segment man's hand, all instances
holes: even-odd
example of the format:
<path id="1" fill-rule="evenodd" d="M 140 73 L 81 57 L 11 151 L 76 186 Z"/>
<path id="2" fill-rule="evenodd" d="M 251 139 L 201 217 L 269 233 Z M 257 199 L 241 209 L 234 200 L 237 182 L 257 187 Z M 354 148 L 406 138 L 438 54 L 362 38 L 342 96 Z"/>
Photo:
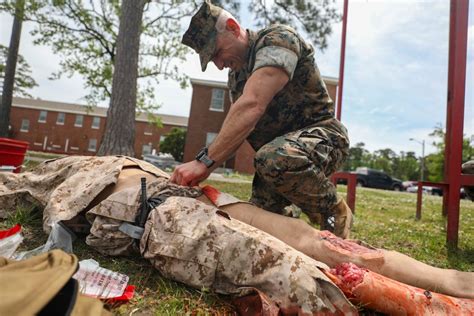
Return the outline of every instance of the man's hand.
<path id="1" fill-rule="evenodd" d="M 174 171 L 170 179 L 170 182 L 185 186 L 194 186 L 198 185 L 201 181 L 205 180 L 210 174 L 210 171 L 203 163 L 196 160 L 194 160 L 177 166 Z"/>

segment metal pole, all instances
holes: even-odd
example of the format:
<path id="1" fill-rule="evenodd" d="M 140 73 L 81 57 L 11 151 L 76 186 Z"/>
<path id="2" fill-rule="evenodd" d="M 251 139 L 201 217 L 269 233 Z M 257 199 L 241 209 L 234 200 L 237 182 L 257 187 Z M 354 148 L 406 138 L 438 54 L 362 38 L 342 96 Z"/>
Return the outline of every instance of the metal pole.
<path id="1" fill-rule="evenodd" d="M 446 202 L 448 208 L 447 231 L 447 243 L 451 246 L 457 247 L 458 239 L 460 204 L 461 171 L 463 132 L 466 71 L 467 47 L 469 0 L 451 0 L 450 13 L 450 27 L 448 81 L 448 91 L 447 114 L 445 153 L 445 181 L 448 185 L 448 190 Z"/>
<path id="2" fill-rule="evenodd" d="M 424 172 L 425 168 L 424 167 L 425 151 L 425 141 L 423 138 L 422 143 L 422 149 L 421 166 L 421 181 L 424 181 Z"/>
<path id="3" fill-rule="evenodd" d="M 337 100 L 336 117 L 339 121 L 341 120 L 342 106 L 343 91 L 344 75 L 345 57 L 346 35 L 347 26 L 348 6 L 348 0 L 344 0 L 343 14 L 342 27 L 341 46 L 340 61 L 339 76 L 339 80 Z"/>

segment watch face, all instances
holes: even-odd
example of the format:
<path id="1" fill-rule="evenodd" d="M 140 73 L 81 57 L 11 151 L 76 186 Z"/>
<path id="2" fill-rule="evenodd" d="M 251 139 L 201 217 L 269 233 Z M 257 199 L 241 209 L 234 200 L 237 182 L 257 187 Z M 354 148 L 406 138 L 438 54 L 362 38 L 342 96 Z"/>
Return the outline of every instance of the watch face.
<path id="1" fill-rule="evenodd" d="M 214 164 L 214 161 L 207 156 L 208 151 L 206 147 L 202 149 L 201 149 L 198 154 L 197 154 L 195 159 L 201 162 L 207 166 L 208 168 Z"/>

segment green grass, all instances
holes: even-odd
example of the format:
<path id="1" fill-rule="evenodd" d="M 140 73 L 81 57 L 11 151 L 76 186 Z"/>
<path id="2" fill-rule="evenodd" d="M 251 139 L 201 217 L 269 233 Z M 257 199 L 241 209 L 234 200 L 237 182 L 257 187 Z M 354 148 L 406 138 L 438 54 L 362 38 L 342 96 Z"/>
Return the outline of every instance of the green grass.
<path id="1" fill-rule="evenodd" d="M 441 197 L 424 196 L 421 221 L 415 221 L 416 194 L 357 188 L 356 218 L 353 230 L 352 238 L 360 239 L 374 246 L 399 251 L 419 260 L 434 266 L 474 272 L 474 202 L 462 199 L 458 250 L 451 250 L 446 247 L 446 221 L 441 214 Z M 193 289 L 178 283 L 164 279 L 147 261 L 141 258 L 108 257 L 100 254 L 85 245 L 84 238 L 79 238 L 74 244 L 74 253 L 81 259 L 94 258 L 104 267 L 126 274 L 130 277 L 130 284 L 137 286 L 136 295 L 130 303 L 120 306 L 112 306 L 112 311 L 118 315 L 200 315 L 226 315 L 235 313 L 227 297 Z M 0 223 L 0 228 L 4 228 L 18 222 L 24 226 L 25 240 L 22 246 L 22 250 L 34 248 L 46 241 L 46 237 L 41 230 L 41 218 L 34 208 L 19 206 L 15 215 Z M 243 200 L 248 200 L 251 190 L 251 183 L 231 183 L 206 181 L 222 191 L 230 193 Z M 341 185 L 338 190 L 343 196 L 346 188 Z"/>

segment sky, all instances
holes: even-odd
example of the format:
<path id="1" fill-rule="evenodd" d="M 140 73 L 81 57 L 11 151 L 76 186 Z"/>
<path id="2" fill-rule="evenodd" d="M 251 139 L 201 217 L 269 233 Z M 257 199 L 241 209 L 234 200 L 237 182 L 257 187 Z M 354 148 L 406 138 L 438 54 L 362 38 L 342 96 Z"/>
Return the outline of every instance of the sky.
<path id="1" fill-rule="evenodd" d="M 373 151 L 389 147 L 396 152 L 413 151 L 420 155 L 422 150 L 421 140 L 426 142 L 425 154 L 433 152 L 434 148 L 431 144 L 434 139 L 428 136 L 437 124 L 446 124 L 447 73 L 449 26 L 449 0 L 349 0 L 342 119 L 348 130 L 352 146 L 362 141 L 368 150 Z M 46 100 L 75 103 L 84 103 L 83 97 L 86 93 L 83 87 L 83 80 L 78 76 L 52 81 L 47 78 L 59 68 L 59 59 L 47 46 L 34 46 L 30 32 L 32 25 L 24 23 L 20 51 L 32 68 L 32 76 L 39 85 L 30 91 L 31 95 Z M 183 116 L 189 116 L 192 88 L 181 90 L 176 82 L 162 80 L 156 91 L 156 101 L 161 104 L 160 113 Z M 464 122 L 464 134 L 469 137 L 474 134 L 474 1 L 471 1 L 469 11 L 468 49 Z M 327 50 L 316 50 L 315 59 L 323 76 L 339 77 L 339 67 L 342 23 L 334 23 Z M 186 62 L 180 65 L 180 70 L 192 78 L 222 81 L 227 81 L 227 71 L 219 71 L 211 62 L 205 73 L 201 73 L 198 55 L 193 53 L 188 54 Z M 13 18 L 0 13 L 0 43 L 8 47 Z M 251 17 L 243 8 L 240 13 L 242 26 L 255 29 Z M 343 1 L 336 0 L 337 9 L 342 13 Z M 246 0 L 242 0 L 242 8 L 247 7 Z M 184 25 L 190 23 L 185 20 Z"/>

